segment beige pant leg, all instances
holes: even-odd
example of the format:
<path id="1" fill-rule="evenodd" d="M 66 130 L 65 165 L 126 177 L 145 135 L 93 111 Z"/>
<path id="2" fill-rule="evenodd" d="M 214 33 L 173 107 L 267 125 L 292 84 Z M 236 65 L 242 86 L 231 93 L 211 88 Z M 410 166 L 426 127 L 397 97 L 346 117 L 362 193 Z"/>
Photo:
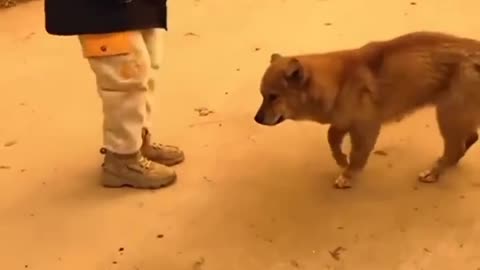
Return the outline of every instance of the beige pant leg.
<path id="1" fill-rule="evenodd" d="M 145 30 L 142 30 L 142 35 L 149 53 L 151 64 L 152 69 L 158 70 L 163 59 L 164 43 L 164 29 L 149 29 Z M 152 117 L 154 104 L 155 92 L 155 75 L 152 71 L 152 75 L 149 79 L 149 90 L 146 95 L 146 117 L 145 121 L 144 126 L 147 130 L 151 130 L 152 126 Z"/>
<path id="2" fill-rule="evenodd" d="M 142 128 L 144 127 L 147 117 L 147 92 L 149 92 L 149 78 L 151 77 L 150 58 L 146 45 L 141 32 L 136 32 L 130 36 L 134 48 L 132 53 L 120 55 L 96 57 L 88 58 L 90 66 L 96 76 L 98 92 L 102 100 L 104 119 L 103 123 L 104 139 L 104 147 L 112 152 L 120 154 L 128 154 L 133 153 L 139 150 L 142 144 Z"/>

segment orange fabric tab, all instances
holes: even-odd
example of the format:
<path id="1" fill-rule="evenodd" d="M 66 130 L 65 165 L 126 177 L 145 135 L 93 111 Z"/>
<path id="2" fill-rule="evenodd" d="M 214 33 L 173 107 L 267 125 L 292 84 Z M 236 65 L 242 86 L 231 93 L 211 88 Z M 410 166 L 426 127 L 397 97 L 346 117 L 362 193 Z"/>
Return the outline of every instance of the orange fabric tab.
<path id="1" fill-rule="evenodd" d="M 132 32 L 120 32 L 122 33 L 99 34 L 85 35 L 81 35 L 80 38 L 81 45 L 83 50 L 83 54 L 85 58 L 93 57 L 112 56 L 116 55 L 127 54 L 133 52 L 132 36 Z"/>

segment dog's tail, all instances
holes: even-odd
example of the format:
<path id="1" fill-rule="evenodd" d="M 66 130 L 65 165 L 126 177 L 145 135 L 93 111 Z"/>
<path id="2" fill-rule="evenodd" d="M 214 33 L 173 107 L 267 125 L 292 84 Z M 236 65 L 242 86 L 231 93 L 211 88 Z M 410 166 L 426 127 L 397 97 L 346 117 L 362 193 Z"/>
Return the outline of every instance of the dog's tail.
<path id="1" fill-rule="evenodd" d="M 447 45 L 444 45 L 443 47 L 433 50 L 432 55 L 432 59 L 435 59 L 436 62 L 443 65 L 456 65 L 469 63 L 474 65 L 478 65 L 480 68 L 480 50 L 472 50 L 464 49 Z"/>

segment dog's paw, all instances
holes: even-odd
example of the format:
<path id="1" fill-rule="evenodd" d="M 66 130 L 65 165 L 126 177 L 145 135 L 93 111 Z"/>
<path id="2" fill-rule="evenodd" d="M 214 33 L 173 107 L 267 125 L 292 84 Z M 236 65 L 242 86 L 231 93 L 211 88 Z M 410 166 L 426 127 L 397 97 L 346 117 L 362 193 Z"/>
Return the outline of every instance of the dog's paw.
<path id="1" fill-rule="evenodd" d="M 335 153 L 337 154 L 333 154 L 333 156 L 336 162 L 336 164 L 342 168 L 346 168 L 349 164 L 347 155 L 346 155 L 343 153 Z"/>
<path id="2" fill-rule="evenodd" d="M 431 170 L 431 169 L 423 171 L 419 174 L 418 179 L 420 182 L 427 183 L 434 183 L 438 181 L 439 179 L 439 178 L 438 174 Z"/>
<path id="3" fill-rule="evenodd" d="M 336 178 L 334 183 L 334 187 L 338 189 L 347 189 L 352 187 L 351 183 L 351 179 L 347 177 L 346 177 L 342 174 Z"/>

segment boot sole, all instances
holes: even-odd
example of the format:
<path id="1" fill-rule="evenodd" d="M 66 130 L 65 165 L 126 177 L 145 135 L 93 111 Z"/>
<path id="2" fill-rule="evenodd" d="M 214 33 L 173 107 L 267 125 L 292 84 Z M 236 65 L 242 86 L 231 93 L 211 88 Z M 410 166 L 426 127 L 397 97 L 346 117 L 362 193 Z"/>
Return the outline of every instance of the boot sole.
<path id="1" fill-rule="evenodd" d="M 102 186 L 109 188 L 119 188 L 128 187 L 138 189 L 158 189 L 167 187 L 173 185 L 176 181 L 177 177 L 175 175 L 164 181 L 164 183 L 160 183 L 156 184 L 152 183 L 141 184 L 135 181 L 129 180 L 115 175 L 107 174 L 109 173 L 104 173 L 102 181 Z"/>
<path id="2" fill-rule="evenodd" d="M 160 164 L 171 167 L 179 164 L 185 161 L 185 158 L 183 157 L 181 158 L 180 158 L 173 160 L 169 160 L 159 161 Z"/>

